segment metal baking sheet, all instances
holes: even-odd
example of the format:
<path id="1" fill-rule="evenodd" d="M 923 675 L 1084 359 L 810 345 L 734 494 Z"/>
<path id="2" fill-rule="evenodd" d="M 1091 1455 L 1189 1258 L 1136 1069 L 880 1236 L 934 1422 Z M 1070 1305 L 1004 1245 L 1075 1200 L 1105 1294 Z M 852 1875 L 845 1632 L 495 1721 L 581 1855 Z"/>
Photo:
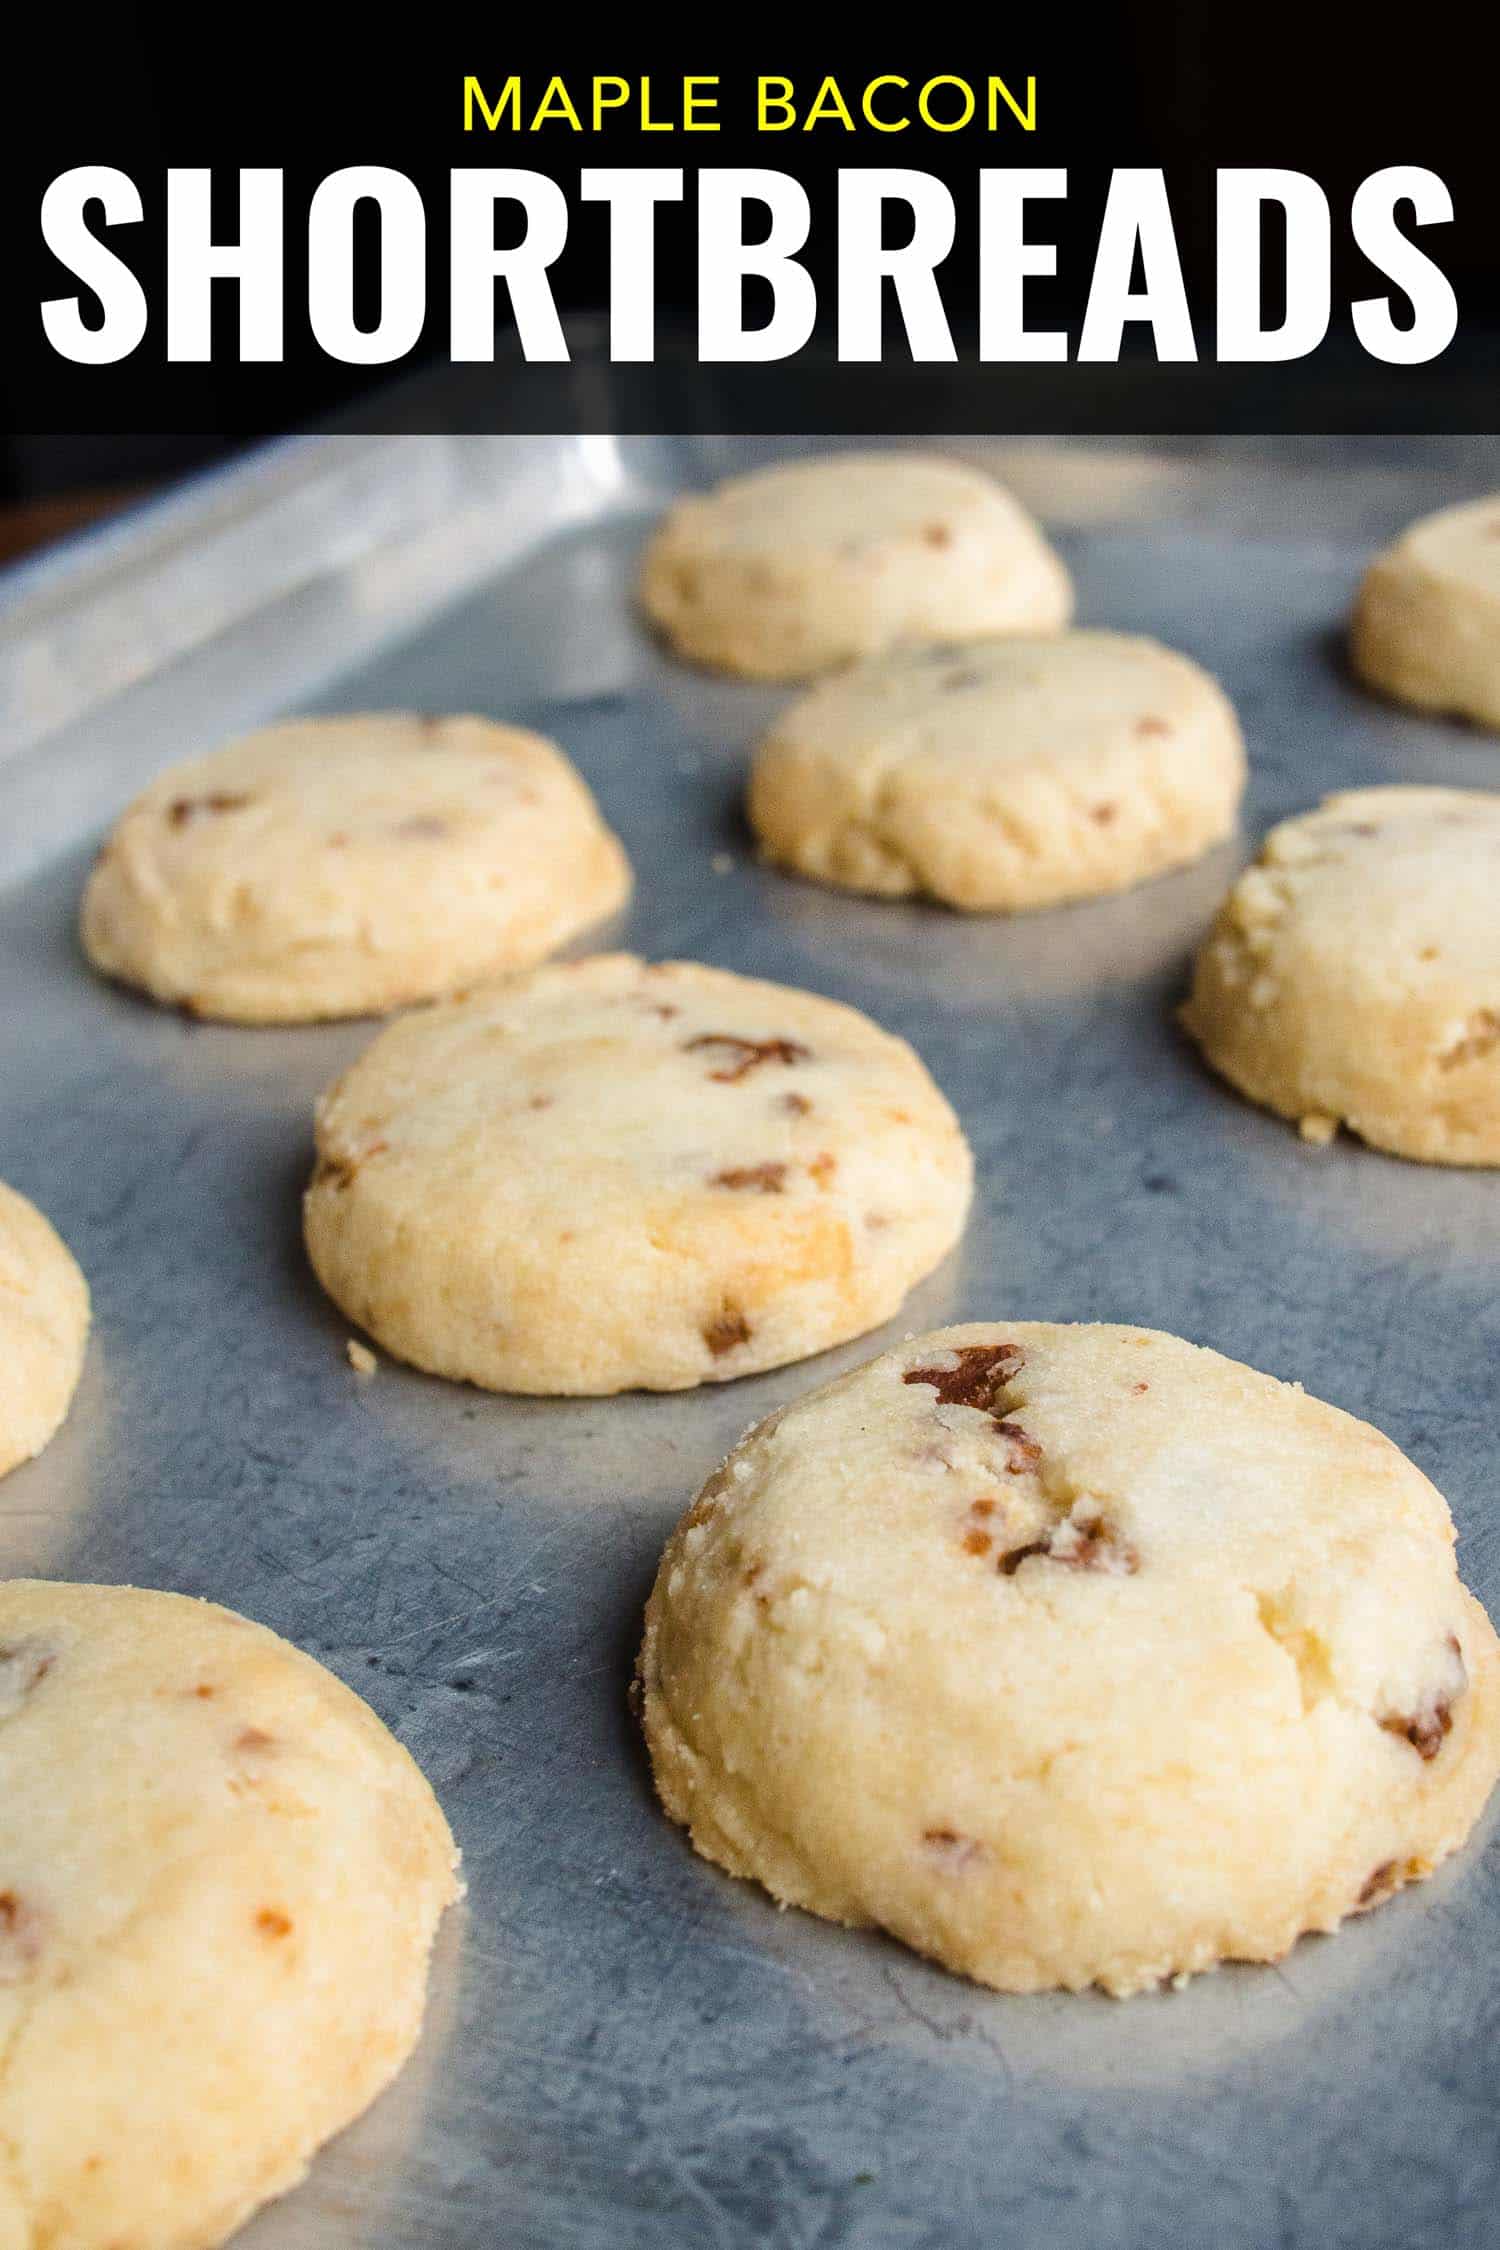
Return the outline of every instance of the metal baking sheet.
<path id="1" fill-rule="evenodd" d="M 1206 1077 L 1171 1021 L 1189 950 L 1255 834 L 1333 785 L 1401 778 L 1500 783 L 1496 743 L 1374 704 L 1344 674 L 1338 628 L 1365 552 L 1417 509 L 1500 482 L 1494 450 L 1379 446 L 987 449 L 1049 520 L 1078 580 L 1081 619 L 1154 631 L 1217 671 L 1241 709 L 1255 770 L 1241 840 L 1189 871 L 1106 903 L 1001 922 L 835 896 L 756 867 L 737 810 L 747 746 L 778 698 L 682 671 L 637 629 L 628 593 L 643 526 L 673 488 L 783 447 L 648 442 L 397 439 L 288 448 L 19 578 L 0 622 L 0 1172 L 49 1210 L 91 1274 L 97 1326 L 73 1417 L 45 1456 L 0 1484 L 0 1571 L 151 1583 L 227 1600 L 310 1649 L 373 1701 L 431 1774 L 464 1848 L 470 1895 L 443 1933 L 423 2047 L 395 2090 L 242 2237 L 246 2250 L 437 2250 L 774 2245 L 1357 2246 L 1494 2243 L 1500 2167 L 1493 2054 L 1500 2025 L 1500 1854 L 1493 1821 L 1439 1878 L 1275 1968 L 1231 1968 L 1164 1996 L 999 1998 L 952 1979 L 892 1944 L 777 1910 L 700 1862 L 655 1809 L 625 1696 L 642 1604 L 664 1536 L 699 1481 L 751 1420 L 909 1330 L 998 1312 L 1160 1324 L 1290 1378 L 1383 1427 L 1431 1473 L 1454 1507 L 1467 1579 L 1500 1610 L 1495 1369 L 1500 1348 L 1500 1177 L 1407 1167 L 1345 1143 L 1317 1152 Z M 809 1364 L 683 1397 L 544 1404 L 483 1395 L 385 1366 L 362 1385 L 298 1244 L 313 1095 L 371 1036 L 366 1024 L 285 1032 L 198 1027 L 96 982 L 72 934 L 87 854 L 118 806 L 156 766 L 277 711 L 389 704 L 503 713 L 554 732 L 587 774 L 639 871 L 634 906 L 604 938 L 835 993 L 912 1038 L 957 1106 L 978 1155 L 978 1199 L 965 1242 L 888 1331 Z"/>

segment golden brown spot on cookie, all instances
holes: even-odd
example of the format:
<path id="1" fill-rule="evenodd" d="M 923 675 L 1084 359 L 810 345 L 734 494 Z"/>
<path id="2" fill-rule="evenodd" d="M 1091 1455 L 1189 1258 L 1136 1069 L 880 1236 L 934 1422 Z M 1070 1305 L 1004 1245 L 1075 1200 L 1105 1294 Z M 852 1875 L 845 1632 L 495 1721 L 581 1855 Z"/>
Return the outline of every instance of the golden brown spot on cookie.
<path id="1" fill-rule="evenodd" d="M 1095 823 L 1104 826 L 1112 824 L 1117 816 L 1118 808 L 1113 802 L 1103 802 L 1091 808 L 1091 817 Z"/>
<path id="2" fill-rule="evenodd" d="M 809 1174 L 818 1186 L 825 1189 L 830 1186 L 837 1170 L 837 1160 L 831 1153 L 822 1152 L 809 1163 L 808 1168 Z"/>
<path id="3" fill-rule="evenodd" d="M 180 798 L 173 801 L 168 809 L 167 819 L 174 828 L 181 828 L 203 816 L 225 814 L 242 808 L 254 801 L 248 792 L 210 792 L 201 796 Z"/>
<path id="4" fill-rule="evenodd" d="M 1441 957 L 1440 947 L 1433 945 L 1428 945 L 1420 949 L 1418 957 L 1422 962 L 1433 962 Z"/>
<path id="5" fill-rule="evenodd" d="M 261 1728 L 254 1726 L 247 1726 L 241 1730 L 235 1739 L 232 1748 L 238 1754 L 244 1756 L 262 1756 L 276 1747 L 276 1738 Z"/>
<path id="6" fill-rule="evenodd" d="M 38 1637 L 30 1637 L 8 1644 L 0 1644 L 0 1714 L 15 1711 L 54 1667 L 58 1652 L 51 1644 Z"/>
<path id="7" fill-rule="evenodd" d="M 255 1918 L 255 1926 L 260 1935 L 277 1942 L 291 1935 L 294 1926 L 291 1918 L 279 1908 L 268 1907 L 260 1909 Z"/>
<path id="8" fill-rule="evenodd" d="M 532 1111 L 544 1111 L 554 1105 L 555 1097 L 550 1093 L 538 1093 L 531 1096 L 528 1105 Z"/>
<path id="9" fill-rule="evenodd" d="M 1133 1395 L 1142 1395 L 1148 1393 L 1150 1386 L 1144 1379 L 1136 1382 L 1131 1386 Z"/>
<path id="10" fill-rule="evenodd" d="M 710 1184 L 732 1190 L 767 1194 L 783 1192 L 787 1166 L 780 1162 L 767 1162 L 756 1166 L 728 1168 L 713 1176 Z"/>
<path id="11" fill-rule="evenodd" d="M 924 1365 L 905 1371 L 901 1380 L 908 1385 L 924 1384 L 934 1388 L 940 1403 L 970 1407 L 993 1414 L 998 1396 L 1025 1364 L 1024 1355 L 1016 1344 L 1005 1342 L 994 1345 L 969 1345 L 955 1349 L 956 1365 L 949 1370 Z"/>
<path id="12" fill-rule="evenodd" d="M 997 1567 L 1002 1575 L 1013 1576 L 1028 1560 L 1041 1559 L 1072 1569 L 1119 1576 L 1135 1574 L 1139 1567 L 1139 1555 L 1101 1515 L 1074 1516 L 1065 1519 L 1043 1539 L 1029 1542 L 1000 1556 Z"/>
<path id="13" fill-rule="evenodd" d="M 218 1691 L 214 1684 L 206 1682 L 199 1682 L 189 1692 L 193 1698 L 201 1700 L 209 1700 L 214 1698 Z"/>
<path id="14" fill-rule="evenodd" d="M 347 832 L 337 831 L 329 834 L 326 840 L 328 847 L 335 849 L 342 849 L 348 847 L 349 839 Z"/>
<path id="15" fill-rule="evenodd" d="M 14 1889 L 0 1890 L 0 1987 L 17 1981 L 37 1959 L 42 1951 L 44 1934 L 44 1919 L 40 1911 Z"/>
<path id="16" fill-rule="evenodd" d="M 1402 1880 L 1402 1865 L 1393 1859 L 1379 1864 L 1366 1880 L 1358 1895 L 1357 1904 L 1362 1907 L 1370 1904 L 1399 1887 Z"/>
<path id="17" fill-rule="evenodd" d="M 810 1100 L 803 1094 L 793 1091 L 780 1096 L 776 1106 L 787 1115 L 797 1116 L 809 1114 L 813 1106 Z"/>
<path id="18" fill-rule="evenodd" d="M 983 1497 L 971 1503 L 970 1513 L 976 1517 L 986 1520 L 995 1514 L 997 1507 L 997 1503 L 993 1498 Z"/>
<path id="19" fill-rule="evenodd" d="M 743 1312 L 738 1306 L 726 1300 L 720 1314 L 703 1329 L 703 1338 L 710 1352 L 717 1359 L 749 1341 L 752 1332 Z"/>
<path id="20" fill-rule="evenodd" d="M 788 1066 L 810 1059 L 810 1050 L 797 1041 L 776 1037 L 761 1042 L 729 1034 L 703 1034 L 684 1043 L 684 1052 L 716 1051 L 724 1058 L 723 1066 L 709 1072 L 710 1080 L 721 1083 L 736 1083 L 763 1063 L 773 1062 Z"/>
<path id="21" fill-rule="evenodd" d="M 343 1192 L 351 1186 L 361 1166 L 372 1158 L 386 1152 L 389 1145 L 386 1140 L 380 1139 L 370 1143 L 358 1153 L 343 1155 L 326 1154 L 319 1159 L 314 1172 L 314 1185 L 329 1185 L 337 1192 Z"/>
<path id="22" fill-rule="evenodd" d="M 983 1556 L 990 1551 L 992 1544 L 991 1536 L 982 1530 L 975 1528 L 965 1532 L 962 1543 L 965 1552 L 977 1556 Z"/>
<path id="23" fill-rule="evenodd" d="M 953 535 L 950 527 L 941 521 L 924 526 L 922 535 L 924 543 L 931 548 L 942 550 L 951 546 Z"/>
<path id="24" fill-rule="evenodd" d="M 1486 1057 L 1500 1044 L 1500 1012 L 1482 1007 L 1470 1017 L 1461 1038 L 1438 1056 L 1439 1067 L 1446 1071 Z"/>
<path id="25" fill-rule="evenodd" d="M 1148 714 L 1141 717 L 1136 723 L 1134 731 L 1139 738 L 1158 738 L 1168 736 L 1172 730 L 1169 722 L 1155 714 Z"/>
<path id="26" fill-rule="evenodd" d="M 653 1002 L 642 1002 L 647 1012 L 664 1021 L 671 1020 L 680 1015 L 681 1009 L 677 1004 Z"/>

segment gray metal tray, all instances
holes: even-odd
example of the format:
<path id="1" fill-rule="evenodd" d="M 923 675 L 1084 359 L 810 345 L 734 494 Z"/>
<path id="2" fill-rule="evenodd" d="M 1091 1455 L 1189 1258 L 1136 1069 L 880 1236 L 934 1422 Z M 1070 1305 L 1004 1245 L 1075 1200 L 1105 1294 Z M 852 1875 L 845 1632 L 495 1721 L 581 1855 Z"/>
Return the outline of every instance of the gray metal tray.
<path id="1" fill-rule="evenodd" d="M 1439 1878 L 1275 1969 L 1231 1969 L 1161 1997 L 1002 1999 L 955 1981 L 891 1944 L 783 1913 L 699 1862 L 655 1809 L 624 1696 L 644 1597 L 667 1528 L 745 1425 L 905 1331 L 996 1312 L 1156 1323 L 1305 1384 L 1389 1431 L 1451 1498 L 1469 1582 L 1500 1609 L 1494 1374 L 1500 1341 L 1500 1179 L 1405 1166 L 1344 1143 L 1319 1153 L 1206 1077 L 1171 1023 L 1187 955 L 1246 845 L 1113 902 L 1004 922 L 836 897 L 755 867 L 737 813 L 745 749 L 777 698 L 680 670 L 637 630 L 628 593 L 643 521 L 673 489 L 775 448 L 597 439 L 328 441 L 282 448 L 12 580 L 0 631 L 0 1172 L 50 1211 L 92 1276 L 97 1328 L 73 1417 L 45 1456 L 0 1484 L 0 1571 L 154 1583 L 225 1599 L 315 1652 L 370 1699 L 426 1766 L 464 1846 L 470 1896 L 443 1934 L 423 2048 L 395 2090 L 242 2238 L 248 2250 L 522 2250 L 531 2245 L 987 2245 L 1453 2246 L 1497 2240 L 1500 1860 L 1492 1826 Z M 537 722 L 578 759 L 638 867 L 636 903 L 608 938 L 833 992 L 915 1040 L 975 1143 L 980 1191 L 967 1240 L 888 1332 L 805 1366 L 680 1398 L 542 1404 L 487 1396 L 385 1367 L 361 1385 L 298 1245 L 313 1095 L 371 1036 L 368 1025 L 265 1033 L 191 1025 L 96 982 L 76 952 L 73 911 L 90 847 L 121 802 L 160 764 L 284 708 L 469 707 Z M 1334 785 L 1395 777 L 1500 782 L 1497 745 L 1369 702 L 1343 674 L 1337 630 L 1365 551 L 1418 509 L 1500 482 L 1495 446 L 1275 448 L 980 447 L 1046 515 L 1077 574 L 1082 618 L 1156 631 L 1220 673 L 1242 712 L 1254 764 L 1246 837 Z"/>

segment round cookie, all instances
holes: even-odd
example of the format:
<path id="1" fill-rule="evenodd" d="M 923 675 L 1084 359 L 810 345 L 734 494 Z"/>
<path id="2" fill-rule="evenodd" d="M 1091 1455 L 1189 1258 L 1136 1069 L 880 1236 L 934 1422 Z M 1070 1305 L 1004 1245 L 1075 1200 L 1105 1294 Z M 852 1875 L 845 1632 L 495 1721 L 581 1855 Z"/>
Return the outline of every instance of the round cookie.
<path id="1" fill-rule="evenodd" d="M 1377 691 L 1420 709 L 1455 714 L 1500 731 L 1500 494 L 1432 514 L 1413 525 L 1369 567 L 1359 590 L 1351 626 L 1351 659 L 1358 674 Z"/>
<path id="2" fill-rule="evenodd" d="M 546 738 L 479 718 L 386 713 L 281 724 L 165 772 L 125 811 L 100 854 L 82 902 L 82 943 L 97 968 L 197 1015 L 249 1023 L 294 1022 L 387 1011 L 534 962 L 617 908 L 629 891 L 629 865 L 574 767 Z"/>
<path id="3" fill-rule="evenodd" d="M 682 499 L 670 510 L 645 552 L 639 589 L 644 608 L 678 653 L 696 663 L 762 680 L 797 679 L 913 641 L 961 642 L 998 633 L 1061 627 L 1071 614 L 1072 592 L 1067 573 L 1026 511 L 994 479 L 950 460 L 913 453 L 847 454 L 774 467 L 726 481 L 710 494 Z"/>
<path id="4" fill-rule="evenodd" d="M 1197 962 L 1183 1021 L 1213 1067 L 1250 1098 L 1300 1123 L 1306 1137 L 1325 1141 L 1341 1123 L 1381 1150 L 1428 1162 L 1470 1165 L 1500 1164 L 1500 794 L 1392 785 L 1340 793 L 1269 832 L 1258 861 L 1231 889 Z"/>
<path id="5" fill-rule="evenodd" d="M 67 2244 L 67 2250 L 206 2250 L 302 2177 L 316 2148 L 359 2114 L 397 2073 L 418 2039 L 434 1930 L 458 1890 L 454 1844 L 427 1782 L 369 1708 L 318 1664 L 265 1629 L 211 1604 L 153 1590 L 24 1581 L 0 1584 L 0 1962 L 0 2245 Z"/>
<path id="6" fill-rule="evenodd" d="M 90 1320 L 90 1290 L 76 1262 L 49 1222 L 30 1202 L 0 1181 L 0 1476 L 39 1453 L 63 1422 L 80 1377 Z"/>
<path id="7" fill-rule="evenodd" d="M 749 817 L 770 859 L 827 883 L 888 897 L 920 893 L 974 911 L 1015 911 L 1115 891 L 1195 859 L 1233 828 L 1245 778 L 1245 754 L 1233 710 L 1217 684 L 1195 664 L 1147 639 L 1112 632 L 1076 631 L 893 656 L 849 671 L 813 689 L 778 719 L 756 752 L 749 788 Z"/>
<path id="8" fill-rule="evenodd" d="M 1500 1769 L 1500 1651 L 1487 1616 L 1457 1578 L 1448 1508 L 1428 1480 L 1380 1433 L 1300 1391 L 1174 1337 L 1122 1327 L 1021 1323 L 958 1326 L 910 1341 L 762 1422 L 712 1477 L 669 1541 L 649 1604 L 638 1676 L 645 1730 L 661 1800 L 707 1858 L 788 1902 L 848 1925 L 877 1925 L 954 1970 L 1004 1990 L 1101 1985 L 1122 1995 L 1235 1958 L 1268 1960 L 1431 1869 L 1468 1835 Z"/>
<path id="9" fill-rule="evenodd" d="M 972 1188 L 970 1153 L 951 1111 L 912 1049 L 853 1010 L 821 997 L 690 963 L 650 965 L 620 954 L 549 968 L 393 1024 L 318 1104 L 316 1170 L 305 1203 L 306 1242 L 319 1279 L 340 1308 L 392 1354 L 432 1372 L 507 1391 L 577 1394 L 676 1389 L 737 1377 L 815 1353 L 884 1322 L 959 1236 Z"/>

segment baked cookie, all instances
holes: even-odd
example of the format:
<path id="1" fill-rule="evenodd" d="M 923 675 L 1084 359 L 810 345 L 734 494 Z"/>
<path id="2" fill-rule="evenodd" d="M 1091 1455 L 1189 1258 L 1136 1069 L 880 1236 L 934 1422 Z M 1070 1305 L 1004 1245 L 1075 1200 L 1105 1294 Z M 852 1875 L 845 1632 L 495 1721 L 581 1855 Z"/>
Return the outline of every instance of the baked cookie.
<path id="1" fill-rule="evenodd" d="M 1268 1960 L 1430 1870 L 1467 1837 L 1500 1769 L 1500 1651 L 1487 1616 L 1457 1578 L 1448 1508 L 1428 1480 L 1380 1433 L 1299 1390 L 1173 1337 L 1124 1327 L 1020 1323 L 954 1327 L 908 1342 L 760 1424 L 709 1481 L 669 1541 L 648 1607 L 639 1676 L 645 1731 L 662 1803 L 707 1858 L 788 1902 L 848 1925 L 877 1925 L 954 1970 L 1007 1991 L 1099 1985 L 1120 1996 L 1236 1958 Z"/>
<path id="2" fill-rule="evenodd" d="M 387 1011 L 535 961 L 616 909 L 629 891 L 629 864 L 571 763 L 544 737 L 479 718 L 385 713 L 286 723 L 162 773 L 121 817 L 94 867 L 82 905 L 82 943 L 98 969 L 198 1015 L 240 1022 L 294 1022 Z"/>
<path id="3" fill-rule="evenodd" d="M 1356 671 L 1372 688 L 1419 709 L 1455 714 L 1500 731 L 1500 494 L 1486 499 L 1440 511 L 1414 524 L 1369 567 L 1358 593 L 1351 628 L 1351 656 Z"/>
<path id="4" fill-rule="evenodd" d="M 70 1252 L 42 1214 L 21 1195 L 0 1182 L 0 1476 L 40 1452 L 65 1418 L 80 1376 L 90 1321 L 88 1284 Z"/>
<path id="5" fill-rule="evenodd" d="M 890 897 L 919 893 L 974 911 L 1014 911 L 1115 891 L 1195 859 L 1232 829 L 1245 780 L 1245 756 L 1233 709 L 1213 679 L 1193 663 L 1145 638 L 1103 631 L 1074 631 L 898 655 L 858 667 L 816 687 L 778 718 L 756 753 L 749 788 L 749 817 L 770 859 L 825 882 Z"/>
<path id="6" fill-rule="evenodd" d="M 969 1202 L 972 1160 L 953 1114 L 911 1048 L 851 1009 L 821 997 L 690 963 L 651 965 L 619 954 L 549 968 L 393 1024 L 318 1104 L 316 1170 L 305 1203 L 306 1242 L 318 1276 L 339 1307 L 392 1354 L 432 1372 L 511 1392 L 585 1394 L 678 1389 L 758 1371 L 818 1352 L 883 1322 L 958 1238 Z"/>
<path id="7" fill-rule="evenodd" d="M 1500 1164 L 1500 794 L 1392 785 L 1341 793 L 1269 832 L 1258 861 L 1232 889 L 1199 956 L 1183 1022 L 1215 1068 L 1249 1098 L 1301 1123 L 1307 1137 L 1324 1141 L 1340 1123 L 1380 1149 L 1428 1162 L 1471 1165 Z"/>
<path id="8" fill-rule="evenodd" d="M 993 479 L 950 460 L 912 453 L 848 454 L 781 465 L 730 480 L 708 495 L 685 498 L 672 507 L 644 553 L 640 593 L 645 610 L 679 654 L 699 664 L 763 680 L 797 679 L 911 642 L 960 642 L 1010 631 L 1047 630 L 1066 624 L 1073 603 L 1069 576 L 1026 511 Z"/>
<path id="9" fill-rule="evenodd" d="M 318 1664 L 268 1631 L 208 1602 L 140 1589 L 22 1581 L 0 1584 L 0 2118 L 0 2244 L 90 2250 L 206 2250 L 302 2177 L 316 2148 L 360 2113 L 397 2073 L 419 2036 L 433 1933 L 458 1891 L 454 1843 L 425 1779 L 368 1707 Z"/>

